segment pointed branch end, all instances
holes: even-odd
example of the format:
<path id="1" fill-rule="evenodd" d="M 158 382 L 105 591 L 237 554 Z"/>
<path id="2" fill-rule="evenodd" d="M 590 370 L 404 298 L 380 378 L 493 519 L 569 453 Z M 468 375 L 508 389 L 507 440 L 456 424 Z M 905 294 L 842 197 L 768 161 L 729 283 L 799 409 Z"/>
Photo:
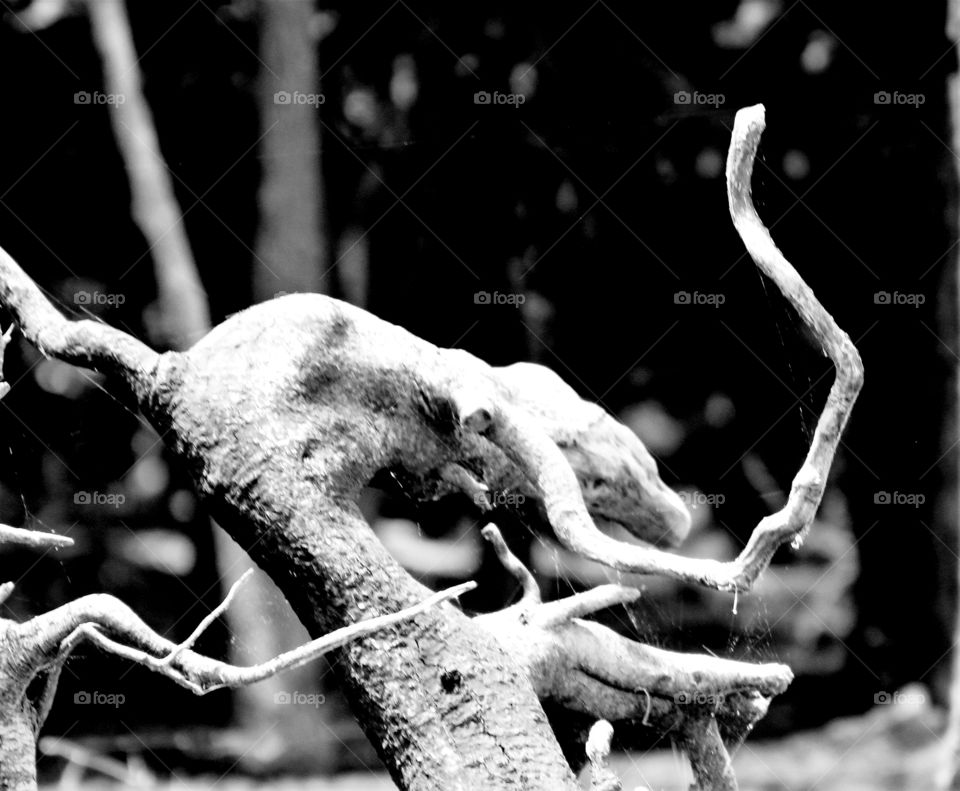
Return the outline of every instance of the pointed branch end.
<path id="1" fill-rule="evenodd" d="M 0 544 L 7 543 L 38 549 L 71 547 L 74 543 L 73 539 L 67 536 L 0 524 Z"/>

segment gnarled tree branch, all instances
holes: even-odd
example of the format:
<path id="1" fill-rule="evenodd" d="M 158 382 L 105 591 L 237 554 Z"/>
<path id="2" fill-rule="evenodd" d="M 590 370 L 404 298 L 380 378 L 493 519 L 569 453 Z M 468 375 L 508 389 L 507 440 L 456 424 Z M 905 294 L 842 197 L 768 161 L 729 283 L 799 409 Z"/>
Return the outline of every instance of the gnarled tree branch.
<path id="1" fill-rule="evenodd" d="M 464 583 L 432 595 L 403 610 L 358 621 L 280 655 L 267 662 L 248 667 L 239 667 L 195 653 L 190 646 L 229 604 L 246 575 L 231 588 L 223 603 L 212 611 L 183 643 L 175 644 L 156 633 L 122 602 L 109 595 L 89 595 L 20 624 L 0 618 L 0 787 L 8 791 L 34 791 L 36 784 L 34 761 L 37 735 L 51 708 L 63 666 L 82 641 L 90 641 L 104 651 L 142 665 L 169 678 L 200 696 L 220 688 L 237 688 L 261 681 L 285 670 L 299 667 L 356 639 L 378 632 L 413 618 L 476 587 L 474 582 Z M 44 681 L 37 696 L 31 697 L 32 681 L 40 675 Z M 22 543 L 25 531 L 18 531 L 14 538 Z M 42 548 L 44 543 L 27 544 Z"/>
<path id="2" fill-rule="evenodd" d="M 716 769 L 717 752 L 712 733 L 704 723 L 711 719 L 717 732 L 723 731 L 723 756 L 728 756 L 724 741 L 733 749 L 741 743 L 757 721 L 765 715 L 770 698 L 783 692 L 792 680 L 790 668 L 780 664 L 757 665 L 705 655 L 677 653 L 637 643 L 596 622 L 581 620 L 578 616 L 639 598 L 639 590 L 609 584 L 556 602 L 520 604 L 476 619 L 522 661 L 541 700 L 558 702 L 570 710 L 612 721 L 637 720 L 687 750 L 696 773 L 708 759 Z M 518 577 L 527 571 L 505 545 L 495 525 L 487 525 L 483 535 L 498 547 L 498 556 L 509 560 L 505 565 Z M 705 744 L 692 744 L 703 733 Z"/>
<path id="3" fill-rule="evenodd" d="M 363 487 L 380 475 L 418 502 L 460 491 L 477 498 L 485 492 L 515 491 L 539 499 L 556 534 L 567 547 L 615 568 L 659 574 L 725 590 L 748 590 L 783 542 L 802 539 L 818 506 L 837 444 L 863 379 L 857 352 L 769 238 L 750 200 L 750 175 L 763 124 L 762 107 L 738 113 L 728 164 L 730 211 L 748 250 L 808 323 L 838 371 L 810 449 L 783 510 L 760 522 L 742 555 L 731 563 L 688 558 L 608 538 L 594 526 L 593 517 L 617 521 L 644 541 L 677 544 L 690 524 L 683 502 L 660 481 L 653 459 L 632 432 L 542 367 L 523 364 L 496 369 L 460 350 L 440 349 L 353 306 L 317 295 L 291 295 L 236 314 L 183 353 L 157 355 L 131 337 L 94 322 L 67 322 L 8 255 L 0 252 L 0 301 L 42 353 L 122 374 L 145 412 L 193 473 L 199 491 L 217 520 L 275 580 L 315 638 L 370 616 L 384 616 L 423 600 L 425 593 L 389 556 L 360 516 L 357 500 Z M 662 733 L 692 733 L 706 751 L 719 739 L 735 747 L 791 679 L 789 668 L 667 652 L 631 641 L 581 616 L 611 604 L 636 600 L 637 592 L 613 585 L 551 604 L 539 604 L 527 579 L 525 597 L 517 607 L 471 620 L 446 605 L 344 646 L 337 666 L 349 698 L 395 779 L 403 789 L 508 788 L 573 789 L 576 781 L 561 760 L 537 699 L 595 719 L 640 720 Z M 177 649 L 171 645 L 159 652 L 138 646 L 159 661 Z M 183 670 L 188 648 L 165 667 Z M 103 629 L 85 633 L 102 644 Z"/>
<path id="4" fill-rule="evenodd" d="M 777 248 L 754 208 L 751 196 L 751 179 L 755 155 L 764 127 L 764 108 L 760 105 L 738 111 L 727 162 L 727 182 L 730 213 L 735 226 L 752 258 L 795 308 L 836 367 L 836 377 L 820 417 L 807 456 L 794 479 L 786 506 L 759 522 L 739 557 L 729 562 L 681 557 L 647 547 L 627 546 L 597 530 L 575 489 L 576 478 L 555 445 L 508 406 L 493 407 L 492 439 L 535 482 L 542 496 L 550 522 L 562 544 L 583 556 L 624 571 L 657 574 L 727 591 L 747 591 L 769 564 L 777 548 L 789 541 L 801 542 L 819 507 L 832 461 L 843 430 L 863 382 L 863 369 L 859 354 L 846 333 L 841 330 L 791 264 Z"/>
<path id="5" fill-rule="evenodd" d="M 363 620 L 337 630 L 277 656 L 267 662 L 247 667 L 240 667 L 200 655 L 186 647 L 186 643 L 174 644 L 154 632 L 128 607 L 113 597 L 101 595 L 79 599 L 54 611 L 49 617 L 39 616 L 28 623 L 26 628 L 35 640 L 37 652 L 47 652 L 52 642 L 68 628 L 72 627 L 68 635 L 59 641 L 60 648 L 54 663 L 62 664 L 82 641 L 89 640 L 106 652 L 122 657 L 167 677 L 198 695 L 225 688 L 236 688 L 258 682 L 284 671 L 301 666 L 360 637 L 415 617 L 445 601 L 451 600 L 476 587 L 475 583 L 468 582 L 441 591 L 412 606 L 398 612 Z M 207 617 L 200 626 L 208 625 L 213 620 Z M 234 593 L 242 579 L 230 589 Z M 214 613 L 223 611 L 221 606 Z"/>

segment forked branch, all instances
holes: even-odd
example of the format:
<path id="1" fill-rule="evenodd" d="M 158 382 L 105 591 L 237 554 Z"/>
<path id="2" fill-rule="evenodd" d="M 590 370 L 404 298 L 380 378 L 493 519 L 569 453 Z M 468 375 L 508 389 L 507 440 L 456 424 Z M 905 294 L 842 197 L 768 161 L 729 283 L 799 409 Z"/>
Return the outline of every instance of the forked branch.
<path id="1" fill-rule="evenodd" d="M 396 612 L 353 623 L 277 656 L 267 662 L 247 667 L 238 667 L 194 653 L 192 646 L 206 630 L 227 608 L 251 572 L 247 572 L 231 588 L 221 604 L 203 619 L 186 640 L 178 644 L 161 637 L 120 600 L 105 594 L 86 596 L 19 624 L 3 621 L 3 639 L 13 641 L 19 649 L 9 655 L 17 678 L 29 679 L 41 672 L 46 672 L 46 687 L 37 706 L 39 725 L 43 722 L 49 710 L 62 667 L 80 643 L 89 640 L 105 651 L 145 666 L 200 695 L 222 688 L 235 688 L 255 683 L 283 671 L 301 666 L 360 637 L 415 617 L 427 610 L 476 588 L 476 582 L 466 582 L 436 593 L 416 604 Z M 38 548 L 68 546 L 74 543 L 69 538 L 0 525 L 0 543 L 12 542 Z M 2 589 L 3 598 L 9 595 L 13 585 L 8 582 Z"/>
<path id="2" fill-rule="evenodd" d="M 693 769 L 703 789 L 733 789 L 729 752 L 739 746 L 758 720 L 765 716 L 770 699 L 784 691 L 793 678 L 787 666 L 773 663 L 758 665 L 705 655 L 679 653 L 649 646 L 626 638 L 603 625 L 579 617 L 615 605 L 633 602 L 641 595 L 638 590 L 610 584 L 548 604 L 525 603 L 478 618 L 525 665 L 540 699 L 559 703 L 575 712 L 612 721 L 638 720 L 662 736 L 673 739 L 687 751 Z M 529 573 L 504 544 L 497 528 L 489 524 L 483 532 L 512 573 L 520 578 Z M 606 731 L 599 723 L 594 729 L 599 739 Z M 713 777 L 717 785 L 702 785 L 706 777 Z"/>
<path id="3" fill-rule="evenodd" d="M 167 677 L 198 695 L 206 694 L 217 689 L 247 686 L 287 670 L 301 666 L 360 637 L 415 617 L 427 610 L 473 589 L 475 582 L 467 582 L 434 594 L 415 605 L 396 612 L 357 622 L 329 633 L 263 663 L 247 667 L 239 667 L 195 653 L 190 646 L 223 609 L 223 604 L 207 617 L 184 643 L 176 644 L 158 635 L 124 603 L 108 595 L 96 595 L 84 597 L 20 625 L 19 631 L 28 653 L 37 661 L 52 650 L 56 650 L 55 659 L 37 667 L 55 675 L 80 643 L 87 639 L 106 652 L 129 660 Z M 224 604 L 231 600 L 243 577 L 231 589 Z"/>

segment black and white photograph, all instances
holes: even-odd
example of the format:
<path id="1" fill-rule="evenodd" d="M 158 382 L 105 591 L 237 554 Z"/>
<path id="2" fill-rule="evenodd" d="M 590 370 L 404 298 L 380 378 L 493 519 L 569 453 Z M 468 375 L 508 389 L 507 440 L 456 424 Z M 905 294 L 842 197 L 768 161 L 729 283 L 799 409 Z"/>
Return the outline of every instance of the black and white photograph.
<path id="1" fill-rule="evenodd" d="M 702 3 L 245 0 L 0 0 L 0 791 L 960 791 L 960 0 L 925 3 L 729 0 Z"/>

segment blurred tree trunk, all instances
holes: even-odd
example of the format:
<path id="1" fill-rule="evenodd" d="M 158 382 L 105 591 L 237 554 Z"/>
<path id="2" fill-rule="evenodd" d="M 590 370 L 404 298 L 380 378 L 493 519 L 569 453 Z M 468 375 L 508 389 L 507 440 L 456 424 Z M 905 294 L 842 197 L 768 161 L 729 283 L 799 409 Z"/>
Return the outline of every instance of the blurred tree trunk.
<path id="1" fill-rule="evenodd" d="M 317 116 L 321 96 L 317 67 L 316 38 L 313 33 L 315 13 L 313 3 L 285 0 L 260 0 L 260 49 L 261 71 L 258 93 L 263 138 L 261 144 L 262 178 L 259 197 L 260 221 L 255 249 L 254 292 L 257 301 L 269 298 L 279 292 L 325 292 L 326 257 L 323 192 L 320 175 L 320 137 Z"/>
<path id="2" fill-rule="evenodd" d="M 262 59 L 265 64 L 260 94 L 264 133 L 264 165 L 255 288 L 258 301 L 279 291 L 320 290 L 323 272 L 318 138 L 314 104 L 275 104 L 275 93 L 282 90 L 310 95 L 317 91 L 314 45 L 310 32 L 312 7 L 310 3 L 264 0 L 262 7 Z M 112 106 L 111 118 L 130 182 L 134 216 L 153 254 L 157 279 L 163 338 L 170 347 L 183 350 L 209 331 L 211 324 L 208 305 L 181 219 L 182 213 L 163 161 L 153 120 L 142 91 L 134 42 L 122 0 L 96 0 L 88 4 L 94 40 L 102 57 L 106 89 L 127 99 Z M 303 706 L 278 706 L 276 695 L 282 691 L 313 691 L 319 683 L 317 664 L 292 671 L 236 693 L 240 725 L 258 732 L 256 747 L 245 752 L 245 761 L 263 766 L 281 762 L 288 769 L 298 762 L 315 765 L 321 753 L 315 712 Z M 244 639 L 230 648 L 232 664 L 255 665 L 310 639 L 275 585 L 259 570 L 253 583 L 246 587 L 226 616 L 232 633 Z M 252 563 L 247 554 L 222 529 L 213 524 L 218 569 L 223 586 L 230 587 Z M 266 723 L 276 724 L 267 734 L 262 733 Z"/>
<path id="3" fill-rule="evenodd" d="M 211 324 L 207 299 L 182 222 L 182 211 L 177 201 L 170 175 L 163 158 L 154 121 L 143 91 L 138 58 L 125 5 L 122 0 L 95 0 L 87 4 L 93 39 L 101 59 L 105 86 L 108 93 L 124 98 L 111 106 L 110 116 L 116 142 L 122 156 L 130 187 L 132 216 L 148 244 L 154 264 L 159 306 L 158 338 L 163 345 L 177 349 L 187 348 L 208 332 Z"/>
<path id="4" fill-rule="evenodd" d="M 285 292 L 325 292 L 327 270 L 317 97 L 320 91 L 313 24 L 314 4 L 295 0 L 260 0 L 259 11 L 261 72 L 258 87 L 262 169 L 253 280 L 254 302 L 260 302 Z M 235 699 L 240 726 L 262 732 L 266 724 L 276 724 L 248 757 L 255 763 L 316 769 L 332 761 L 332 732 L 320 725 L 324 712 L 307 706 L 277 705 L 278 695 L 284 692 L 312 692 L 321 686 L 321 673 L 326 663 L 314 663 L 237 691 Z M 229 614 L 232 633 L 244 635 L 243 643 L 234 644 L 230 661 L 239 665 L 257 664 L 310 638 L 275 584 L 223 530 L 216 531 L 219 574 L 228 588 L 249 568 L 256 569 L 253 578 L 243 588 Z"/>

